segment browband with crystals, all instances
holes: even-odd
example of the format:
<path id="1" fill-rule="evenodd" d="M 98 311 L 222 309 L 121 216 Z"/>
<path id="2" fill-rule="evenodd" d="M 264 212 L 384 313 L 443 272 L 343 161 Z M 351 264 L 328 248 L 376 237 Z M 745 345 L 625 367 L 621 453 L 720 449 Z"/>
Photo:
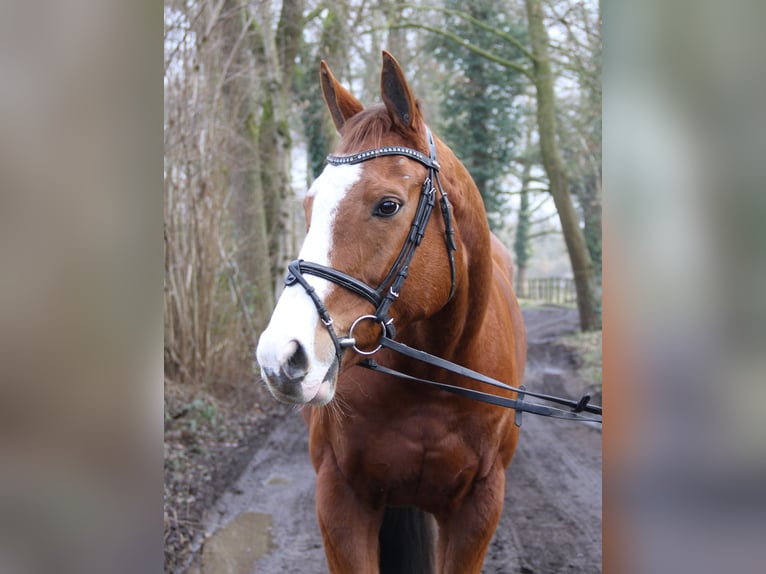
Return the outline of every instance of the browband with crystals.
<path id="1" fill-rule="evenodd" d="M 326 159 L 329 164 L 334 165 L 350 165 L 360 163 L 375 158 L 385 156 L 402 155 L 415 160 L 427 167 L 438 171 L 440 167 L 439 162 L 416 150 L 401 146 L 385 146 L 348 155 L 328 155 Z"/>

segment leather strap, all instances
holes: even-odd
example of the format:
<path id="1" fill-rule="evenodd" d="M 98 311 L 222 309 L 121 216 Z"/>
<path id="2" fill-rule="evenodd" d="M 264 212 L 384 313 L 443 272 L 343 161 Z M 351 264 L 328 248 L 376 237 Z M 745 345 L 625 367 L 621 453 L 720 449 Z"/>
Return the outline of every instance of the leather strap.
<path id="1" fill-rule="evenodd" d="M 327 155 L 326 161 L 332 165 L 350 165 L 359 163 L 380 157 L 387 156 L 405 156 L 415 160 L 429 168 L 434 169 L 438 171 L 440 167 L 436 158 L 435 147 L 431 149 L 431 158 L 416 150 L 401 146 L 386 146 L 380 148 L 365 150 L 357 153 L 345 155 Z M 428 132 L 430 136 L 430 129 Z"/>
<path id="2" fill-rule="evenodd" d="M 408 346 L 384 336 L 379 343 L 383 346 L 401 354 L 417 360 L 449 371 L 508 391 L 521 392 L 529 396 L 571 407 L 576 412 L 582 411 L 602 415 L 602 406 L 589 404 L 590 395 L 585 395 L 577 401 L 534 392 L 513 387 L 478 372 L 425 352 Z"/>
<path id="3" fill-rule="evenodd" d="M 587 417 L 574 412 L 566 411 L 557 408 L 539 404 L 526 402 L 522 399 L 512 399 L 463 387 L 459 387 L 413 376 L 383 366 L 368 358 L 359 365 L 365 368 L 399 378 L 421 383 L 470 399 L 516 410 L 515 425 L 521 426 L 521 412 L 527 412 L 542 416 L 576 421 L 602 423 L 601 419 Z M 532 394 L 519 389 L 520 398 L 527 394 Z"/>
<path id="4" fill-rule="evenodd" d="M 306 280 L 302 275 L 300 271 L 300 261 L 292 261 L 288 267 L 293 283 L 297 282 L 301 285 L 312 300 L 317 310 L 319 317 L 326 328 L 334 345 L 338 362 L 338 368 L 339 370 L 342 360 L 343 349 L 335 331 L 333 327 L 333 321 L 328 311 L 317 294 L 314 288 Z"/>
<path id="5" fill-rule="evenodd" d="M 376 308 L 380 305 L 382 298 L 379 292 L 353 277 L 335 269 L 311 262 L 300 260 L 295 260 L 288 265 L 289 272 L 285 279 L 285 285 L 290 286 L 300 281 L 297 279 L 303 274 L 310 274 L 335 283 L 355 293 L 368 301 Z"/>
<path id="6" fill-rule="evenodd" d="M 577 401 L 530 391 L 524 387 L 516 388 L 473 370 L 403 344 L 384 336 L 379 341 L 381 346 L 413 359 L 444 369 L 450 372 L 500 388 L 517 393 L 517 399 L 511 399 L 467 388 L 450 385 L 416 377 L 382 366 L 370 359 L 360 363 L 360 366 L 400 378 L 419 382 L 464 397 L 516 410 L 515 424 L 521 426 L 521 411 L 549 417 L 576 421 L 602 423 L 602 419 L 579 414 L 585 412 L 602 416 L 602 406 L 588 404 L 592 396 L 585 394 Z M 553 407 L 524 401 L 527 396 L 570 407 L 573 411 L 566 411 Z"/>

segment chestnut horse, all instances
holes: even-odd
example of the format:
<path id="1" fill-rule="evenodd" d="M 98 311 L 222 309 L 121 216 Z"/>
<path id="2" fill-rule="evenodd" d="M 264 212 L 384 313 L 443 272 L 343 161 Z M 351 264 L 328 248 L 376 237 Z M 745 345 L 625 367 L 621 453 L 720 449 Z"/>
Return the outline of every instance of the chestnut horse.
<path id="1" fill-rule="evenodd" d="M 330 572 L 352 574 L 395 572 L 479 573 L 503 507 L 506 470 L 519 438 L 513 410 L 486 404 L 361 368 L 362 353 L 373 352 L 383 331 L 403 343 L 518 386 L 524 373 L 526 341 L 520 310 L 512 288 L 512 263 L 509 253 L 490 232 L 480 193 L 464 166 L 441 140 L 433 139 L 398 62 L 384 51 L 381 79 L 382 103 L 364 108 L 321 62 L 320 76 L 323 95 L 341 139 L 337 152 L 307 192 L 304 205 L 308 224 L 307 235 L 270 322 L 259 341 L 257 355 L 263 378 L 277 400 L 308 406 L 302 411 L 309 428 L 309 451 L 317 474 L 316 509 Z M 475 381 L 383 349 L 374 356 L 377 363 L 418 377 L 435 379 L 466 388 L 478 388 Z M 441 198 L 441 216 L 427 217 L 424 196 Z M 516 397 L 512 391 L 501 391 L 501 396 Z"/>

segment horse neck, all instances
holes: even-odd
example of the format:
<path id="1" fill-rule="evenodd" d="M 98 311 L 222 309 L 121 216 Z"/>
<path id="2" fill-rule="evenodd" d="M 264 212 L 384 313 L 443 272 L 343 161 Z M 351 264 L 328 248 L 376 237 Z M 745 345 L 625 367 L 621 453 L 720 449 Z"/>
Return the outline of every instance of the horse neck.
<path id="1" fill-rule="evenodd" d="M 455 257 L 457 265 L 457 279 L 455 292 L 451 301 L 434 315 L 418 322 L 411 331 L 411 345 L 448 359 L 457 360 L 472 351 L 472 343 L 476 341 L 478 332 L 481 328 L 489 303 L 492 284 L 492 263 L 490 233 L 480 193 L 467 171 L 451 152 L 440 149 L 444 171 L 443 181 L 453 207 L 453 215 L 458 247 Z"/>

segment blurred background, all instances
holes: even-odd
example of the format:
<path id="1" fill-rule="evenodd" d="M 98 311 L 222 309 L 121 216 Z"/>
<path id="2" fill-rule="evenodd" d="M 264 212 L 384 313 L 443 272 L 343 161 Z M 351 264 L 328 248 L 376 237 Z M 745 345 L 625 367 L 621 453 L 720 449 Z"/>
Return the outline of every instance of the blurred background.
<path id="1" fill-rule="evenodd" d="M 766 429 L 761 411 L 766 393 L 766 267 L 764 163 L 766 76 L 762 27 L 766 6 L 758 1 L 534 2 L 417 3 L 377 2 L 165 2 L 146 2 L 27 3 L 11 0 L 0 7 L 0 572 L 151 572 L 178 558 L 162 551 L 183 546 L 195 493 L 182 490 L 190 465 L 206 477 L 206 455 L 227 432 L 237 446 L 254 411 L 252 345 L 276 294 L 283 264 L 301 241 L 300 197 L 334 140 L 316 90 L 316 63 L 323 57 L 364 104 L 375 102 L 381 47 L 390 49 L 402 64 L 435 130 L 461 156 L 481 185 L 492 226 L 526 266 L 527 279 L 586 277 L 574 291 L 583 329 L 604 328 L 604 570 L 608 572 L 763 572 L 766 532 Z M 603 194 L 603 265 L 588 225 Z M 552 94 L 554 130 L 539 116 L 543 94 Z M 567 194 L 578 233 L 563 235 Z M 553 138 L 560 160 L 546 163 L 542 149 Z M 551 185 L 558 165 L 566 173 L 565 186 Z M 539 73 L 546 54 L 552 73 Z M 184 458 L 194 448 L 202 459 Z"/>

